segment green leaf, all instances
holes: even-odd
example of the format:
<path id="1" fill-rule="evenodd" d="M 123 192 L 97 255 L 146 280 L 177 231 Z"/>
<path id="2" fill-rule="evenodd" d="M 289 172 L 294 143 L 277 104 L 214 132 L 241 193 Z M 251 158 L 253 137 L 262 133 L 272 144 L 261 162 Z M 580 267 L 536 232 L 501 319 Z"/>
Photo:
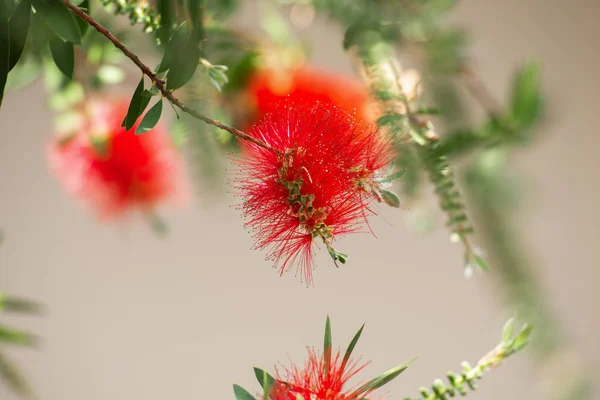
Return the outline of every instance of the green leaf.
<path id="1" fill-rule="evenodd" d="M 166 90 L 175 90 L 186 84 L 192 77 L 197 69 L 200 58 L 200 51 L 197 44 L 192 36 L 187 22 L 183 22 L 174 33 L 167 47 L 167 52 L 170 52 L 169 58 L 177 61 L 171 63 L 167 77 Z"/>
<path id="2" fill-rule="evenodd" d="M 505 324 L 503 328 L 502 335 L 502 342 L 504 343 L 508 343 L 512 340 L 514 333 L 514 318 L 510 318 Z"/>
<path id="3" fill-rule="evenodd" d="M 167 43 L 171 37 L 176 18 L 176 3 L 172 0 L 157 0 L 157 7 L 160 18 L 161 26 L 157 34 L 162 43 Z"/>
<path id="4" fill-rule="evenodd" d="M 79 17 L 76 18 L 81 34 L 81 38 L 85 37 L 86 33 L 88 32 L 89 28 L 90 27 L 88 23 Z M 91 5 L 89 0 L 83 0 L 80 5 L 79 3 L 79 8 L 86 12 L 89 16 L 91 12 Z"/>
<path id="5" fill-rule="evenodd" d="M 10 52 L 9 71 L 13 69 L 21 57 L 26 42 L 31 16 L 31 6 L 28 0 L 22 0 L 15 9 L 10 19 L 9 25 L 10 33 Z"/>
<path id="6" fill-rule="evenodd" d="M 224 85 L 226 85 L 229 81 L 226 72 L 227 67 L 223 65 L 215 65 L 208 69 L 208 76 L 211 83 L 218 91 L 222 91 Z M 225 67 L 221 68 L 218 67 Z"/>
<path id="7" fill-rule="evenodd" d="M 73 44 L 65 41 L 54 35 L 49 42 L 50 46 L 50 50 L 54 61 L 59 70 L 67 77 L 71 80 L 73 78 L 74 68 L 74 51 Z"/>
<path id="8" fill-rule="evenodd" d="M 327 316 L 326 323 L 324 338 L 324 378 L 328 375 L 331 363 L 332 349 L 332 342 L 331 325 L 329 316 Z"/>
<path id="9" fill-rule="evenodd" d="M 387 126 L 392 126 L 398 122 L 403 121 L 406 117 L 407 116 L 400 114 L 386 114 L 379 118 L 377 121 L 378 126 L 382 127 Z"/>
<path id="10" fill-rule="evenodd" d="M 0 325 L 0 342 L 7 342 L 12 344 L 25 345 L 32 345 L 36 343 L 35 337 L 29 333 L 22 331 L 10 328 Z"/>
<path id="11" fill-rule="evenodd" d="M 400 365 L 385 372 L 363 385 L 350 395 L 349 398 L 359 397 L 360 396 L 367 395 L 373 391 L 383 386 L 391 381 L 397 377 L 408 368 L 409 364 L 416 360 L 414 359 L 406 363 Z"/>
<path id="12" fill-rule="evenodd" d="M 10 389 L 16 394 L 24 398 L 27 398 L 31 396 L 31 391 L 28 384 L 26 380 L 18 369 L 14 366 L 13 362 L 6 357 L 3 353 L 0 353 L 0 376 L 5 382 Z"/>
<path id="13" fill-rule="evenodd" d="M 142 93 L 144 90 L 144 78 L 143 75 L 131 99 L 127 114 L 122 124 L 128 132 L 131 129 L 141 114 L 142 114 L 150 99 L 149 97 L 143 97 Z"/>
<path id="14" fill-rule="evenodd" d="M 39 303 L 25 299 L 10 297 L 0 293 L 0 311 L 16 312 L 21 313 L 33 314 L 37 314 L 41 311 L 41 306 Z"/>
<path id="15" fill-rule="evenodd" d="M 264 399 L 266 400 L 271 389 L 275 381 L 275 379 L 266 371 L 256 367 L 254 368 L 255 375 L 264 392 Z"/>
<path id="16" fill-rule="evenodd" d="M 59 0 L 31 0 L 32 4 L 36 10 L 43 18 L 49 27 L 61 38 L 66 41 L 76 44 L 81 44 L 81 32 L 76 18 L 66 6 Z"/>
<path id="17" fill-rule="evenodd" d="M 402 170 L 392 174 L 382 179 L 378 180 L 381 183 L 391 183 L 396 181 L 403 177 L 406 173 L 406 170 Z"/>
<path id="18" fill-rule="evenodd" d="M 515 351 L 517 351 L 524 347 L 529 341 L 533 329 L 533 325 L 525 324 L 515 338 L 512 346 Z"/>
<path id="19" fill-rule="evenodd" d="M 9 70 L 10 54 L 10 34 L 9 17 L 5 12 L 6 10 L 0 9 L 0 105 L 1 107 L 5 87 Z"/>
<path id="20" fill-rule="evenodd" d="M 479 268 L 483 271 L 488 272 L 490 269 L 485 260 L 480 256 L 476 254 L 473 254 L 473 259 Z"/>
<path id="21" fill-rule="evenodd" d="M 146 114 L 139 125 L 135 131 L 136 135 L 145 133 L 153 128 L 158 122 L 162 113 L 162 109 L 163 99 L 161 98 Z"/>
<path id="22" fill-rule="evenodd" d="M 236 399 L 237 400 L 256 400 L 253 395 L 248 392 L 247 390 L 236 384 L 234 384 L 233 387 Z"/>
<path id="23" fill-rule="evenodd" d="M 401 207 L 400 206 L 400 201 L 397 195 L 394 193 L 390 191 L 383 189 L 379 189 L 379 194 L 380 192 L 381 196 L 385 203 L 392 207 L 397 208 Z"/>
<path id="24" fill-rule="evenodd" d="M 344 355 L 340 370 L 343 371 L 346 365 L 350 359 L 352 353 L 361 335 L 365 325 L 364 326 L 364 323 L 355 335 L 349 345 Z"/>
<path id="25" fill-rule="evenodd" d="M 520 128 L 527 128 L 533 125 L 538 119 L 541 114 L 542 108 L 542 103 L 540 69 L 538 63 L 527 63 L 518 71 L 514 79 L 513 84 L 510 109 L 513 118 Z"/>

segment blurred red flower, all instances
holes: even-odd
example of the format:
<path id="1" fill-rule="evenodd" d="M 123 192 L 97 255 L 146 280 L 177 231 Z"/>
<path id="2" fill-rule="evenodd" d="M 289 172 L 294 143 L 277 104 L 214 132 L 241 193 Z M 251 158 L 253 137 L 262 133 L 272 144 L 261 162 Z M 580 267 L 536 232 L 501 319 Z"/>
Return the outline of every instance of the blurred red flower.
<path id="1" fill-rule="evenodd" d="M 363 125 L 352 115 L 328 102 L 306 101 L 299 102 L 290 98 L 275 104 L 271 112 L 251 128 L 250 134 L 271 146 L 275 152 L 247 142 L 241 144 L 245 156 L 238 162 L 243 173 L 236 183 L 243 198 L 242 210 L 247 219 L 246 225 L 254 231 L 257 249 L 268 249 L 268 255 L 280 269 L 281 274 L 297 261 L 307 285 L 312 282 L 313 257 L 312 244 L 319 238 L 335 261 L 345 262 L 347 256 L 334 249 L 333 242 L 338 236 L 358 230 L 368 215 L 373 213 L 369 205 L 376 194 L 378 170 L 386 166 L 393 158 L 393 151 L 389 140 L 383 140 L 376 127 Z"/>
<path id="2" fill-rule="evenodd" d="M 288 96 L 296 102 L 312 102 L 331 103 L 351 114 L 355 114 L 356 118 L 367 123 L 375 122 L 376 116 L 375 104 L 371 101 L 366 87 L 359 81 L 338 74 L 307 66 L 290 69 L 274 69 L 264 68 L 258 69 L 250 76 L 246 90 L 255 111 L 255 120 L 259 120 L 268 113 L 284 98 Z"/>
<path id="3" fill-rule="evenodd" d="M 183 200 L 188 196 L 189 192 L 183 169 L 183 162 L 172 144 L 166 128 L 160 123 L 153 129 L 141 135 L 133 134 L 140 120 L 127 132 L 121 124 L 128 110 L 128 101 L 103 98 L 89 100 L 78 110 L 70 114 L 67 123 L 67 129 L 49 143 L 47 151 L 50 167 L 68 192 L 74 196 L 90 204 L 100 217 L 116 217 L 133 208 L 151 212 L 161 202 L 168 199 Z"/>

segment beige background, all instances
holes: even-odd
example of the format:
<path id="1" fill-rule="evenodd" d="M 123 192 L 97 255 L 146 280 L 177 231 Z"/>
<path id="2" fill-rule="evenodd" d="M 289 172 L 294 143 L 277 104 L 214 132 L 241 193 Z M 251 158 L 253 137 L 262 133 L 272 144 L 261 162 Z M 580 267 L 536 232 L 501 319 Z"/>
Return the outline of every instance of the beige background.
<path id="1" fill-rule="evenodd" d="M 0 227 L 7 237 L 0 251 L 0 287 L 6 291 L 39 299 L 48 305 L 45 318 L 10 318 L 11 323 L 34 330 L 45 339 L 40 351 L 10 350 L 26 372 L 41 400 L 233 399 L 232 382 L 257 390 L 251 366 L 271 367 L 275 362 L 304 361 L 304 345 L 321 345 L 325 314 L 332 316 L 334 344 L 345 346 L 363 321 L 368 324 L 356 352 L 372 362 L 363 376 L 368 377 L 418 355 L 419 359 L 382 394 L 393 400 L 417 394 L 417 390 L 466 359 L 475 361 L 495 344 L 503 322 L 511 313 L 503 308 L 489 277 L 462 278 L 460 249 L 450 244 L 441 219 L 435 232 L 426 236 L 411 232 L 408 222 L 418 211 L 383 210 L 383 217 L 372 219 L 378 238 L 358 235 L 342 241 L 340 247 L 351 251 L 351 262 L 337 271 L 321 253 L 314 288 L 308 289 L 290 274 L 280 278 L 261 253 L 250 251 L 252 242 L 229 195 L 198 200 L 191 209 L 168 211 L 172 232 L 164 241 L 155 237 L 143 223 L 135 219 L 116 226 L 99 226 L 91 215 L 68 198 L 46 168 L 42 145 L 50 133 L 52 115 L 46 108 L 40 83 L 19 93 L 8 93 L 0 113 Z M 464 0 L 453 18 L 473 32 L 476 67 L 500 97 L 504 94 L 510 70 L 528 55 L 544 61 L 544 81 L 554 114 L 540 144 L 518 156 L 518 163 L 531 183 L 527 207 L 521 215 L 522 230 L 537 253 L 539 275 L 573 345 L 592 365 L 591 375 L 598 378 L 599 346 L 600 221 L 599 136 L 597 130 L 600 101 L 599 69 L 600 2 L 552 0 Z M 473 399 L 542 399 L 533 381 L 530 356 L 523 354 L 487 376 Z M 332 23 L 319 23 L 313 30 L 300 33 L 314 43 L 314 63 L 349 74 L 351 69 L 339 46 L 340 34 Z M 250 1 L 238 21 L 242 28 L 252 27 L 257 11 Z M 12 398 L 0 388 L 0 400 Z"/>

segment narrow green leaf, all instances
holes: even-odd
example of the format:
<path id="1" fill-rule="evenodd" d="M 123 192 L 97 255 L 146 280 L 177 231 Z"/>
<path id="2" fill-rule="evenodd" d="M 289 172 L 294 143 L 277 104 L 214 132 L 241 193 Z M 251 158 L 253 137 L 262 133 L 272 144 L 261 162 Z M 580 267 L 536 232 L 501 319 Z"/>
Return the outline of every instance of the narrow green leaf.
<path id="1" fill-rule="evenodd" d="M 379 189 L 382 198 L 385 202 L 387 204 L 392 207 L 397 208 L 401 207 L 400 206 L 400 201 L 397 195 L 394 193 L 390 191 L 383 189 Z"/>
<path id="2" fill-rule="evenodd" d="M 529 128 L 539 117 L 542 110 L 542 100 L 541 89 L 540 68 L 537 63 L 526 63 L 516 74 L 513 83 L 511 103 L 510 107 L 513 118 L 521 128 Z"/>
<path id="3" fill-rule="evenodd" d="M 486 272 L 490 270 L 490 269 L 485 260 L 480 256 L 476 254 L 474 254 L 473 257 L 473 259 L 477 265 L 481 270 Z"/>
<path id="4" fill-rule="evenodd" d="M 26 42 L 31 16 L 31 6 L 28 0 L 22 0 L 15 9 L 10 19 L 9 25 L 10 27 L 10 45 L 11 47 L 10 52 L 9 71 L 13 69 L 21 57 Z"/>
<path id="5" fill-rule="evenodd" d="M 35 314 L 39 314 L 41 310 L 41 306 L 39 303 L 29 300 L 6 296 L 0 292 L 0 311 L 14 312 L 19 313 Z"/>
<path id="6" fill-rule="evenodd" d="M 18 369 L 14 366 L 13 362 L 6 357 L 3 353 L 0 353 L 0 376 L 5 382 L 10 389 L 16 394 L 24 398 L 31 397 L 31 391 L 28 384 L 26 380 Z"/>
<path id="7" fill-rule="evenodd" d="M 379 180 L 380 183 L 391 183 L 396 181 L 403 177 L 406 173 L 406 170 L 402 170 L 392 174 L 384 178 Z"/>
<path id="8" fill-rule="evenodd" d="M 143 75 L 131 99 L 127 114 L 121 125 L 126 128 L 127 132 L 131 129 L 143 111 L 142 107 L 144 99 L 142 93 L 144 90 L 144 78 Z"/>
<path id="9" fill-rule="evenodd" d="M 81 32 L 76 18 L 64 4 L 59 0 L 31 0 L 32 4 L 36 10 L 43 18 L 49 27 L 61 38 L 66 41 L 76 44 L 81 44 Z"/>
<path id="10" fill-rule="evenodd" d="M 385 372 L 363 385 L 350 395 L 349 398 L 353 398 L 365 395 L 367 395 L 371 392 L 383 386 L 391 381 L 397 377 L 408 368 L 409 364 L 413 362 L 416 358 L 408 362 L 400 365 Z"/>
<path id="11" fill-rule="evenodd" d="M 505 324 L 503 328 L 502 335 L 502 341 L 503 343 L 507 343 L 511 341 L 513 337 L 514 333 L 514 318 L 510 318 Z"/>
<path id="12" fill-rule="evenodd" d="M 4 91 L 6 84 L 9 70 L 10 54 L 10 35 L 9 16 L 4 12 L 7 10 L 0 10 L 0 105 L 1 107 L 3 96 Z"/>
<path id="13" fill-rule="evenodd" d="M 136 129 L 135 132 L 136 135 L 145 133 L 153 128 L 158 122 L 162 113 L 162 109 L 163 99 L 161 98 L 146 114 L 139 125 Z"/>
<path id="14" fill-rule="evenodd" d="M 275 381 L 275 379 L 267 372 L 257 367 L 254 367 L 254 369 L 255 375 L 261 387 L 265 388 L 265 384 L 267 387 L 271 387 Z"/>
<path id="15" fill-rule="evenodd" d="M 161 26 L 157 34 L 162 43 L 167 43 L 171 37 L 176 18 L 176 3 L 172 0 L 157 0 L 157 7 L 160 18 Z"/>
<path id="16" fill-rule="evenodd" d="M 255 375 L 264 392 L 264 400 L 266 400 L 271 389 L 275 381 L 275 379 L 266 371 L 256 367 L 254 368 Z"/>
<path id="17" fill-rule="evenodd" d="M 324 338 L 324 374 L 325 378 L 328 375 L 331 363 L 332 351 L 332 340 L 331 327 L 330 318 L 328 315 L 326 319 L 326 324 Z"/>
<path id="18" fill-rule="evenodd" d="M 236 384 L 234 384 L 233 387 L 236 399 L 237 400 L 256 400 L 253 395 L 248 392 L 247 390 Z"/>
<path id="19" fill-rule="evenodd" d="M 0 325 L 0 342 L 7 342 L 12 344 L 23 345 L 32 345 L 36 343 L 35 336 L 29 333 Z"/>
<path id="20" fill-rule="evenodd" d="M 78 17 L 76 19 L 81 33 L 81 37 L 84 38 L 89 29 L 89 24 L 82 19 Z M 80 5 L 79 3 L 79 8 L 86 12 L 89 16 L 91 13 L 91 5 L 89 0 L 83 0 Z"/>
<path id="21" fill-rule="evenodd" d="M 54 35 L 49 42 L 50 46 L 50 50 L 54 61 L 59 70 L 67 77 L 71 80 L 73 78 L 74 68 L 74 51 L 73 44 L 65 41 Z"/>
<path id="22" fill-rule="evenodd" d="M 350 359 L 352 353 L 361 335 L 365 325 L 363 324 L 356 334 L 355 335 L 349 345 L 344 355 L 340 370 L 344 371 L 345 367 Z"/>
<path id="23" fill-rule="evenodd" d="M 533 329 L 533 325 L 525 324 L 515 338 L 513 344 L 513 348 L 517 347 L 522 348 L 529 340 Z"/>

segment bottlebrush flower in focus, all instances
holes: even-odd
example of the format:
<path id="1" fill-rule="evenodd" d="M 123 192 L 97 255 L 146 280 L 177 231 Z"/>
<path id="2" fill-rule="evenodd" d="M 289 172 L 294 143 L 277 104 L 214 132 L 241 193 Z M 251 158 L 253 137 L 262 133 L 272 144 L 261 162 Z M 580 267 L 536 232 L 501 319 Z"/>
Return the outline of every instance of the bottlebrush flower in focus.
<path id="1" fill-rule="evenodd" d="M 313 244 L 318 241 L 324 244 L 335 262 L 345 263 L 347 256 L 333 248 L 333 241 L 340 235 L 357 231 L 372 212 L 370 205 L 373 199 L 381 200 L 380 170 L 392 161 L 394 154 L 390 141 L 382 138 L 375 126 L 367 126 L 356 120 L 354 116 L 328 102 L 296 103 L 295 99 L 289 98 L 281 102 L 250 130 L 250 134 L 271 146 L 273 151 L 249 142 L 242 143 L 243 156 L 239 163 L 242 173 L 236 184 L 243 198 L 242 212 L 247 219 L 246 226 L 253 230 L 257 249 L 267 249 L 269 258 L 274 260 L 282 275 L 296 261 L 308 286 L 312 281 L 313 257 Z"/>
<path id="2" fill-rule="evenodd" d="M 301 368 L 293 364 L 290 368 L 276 369 L 276 376 L 273 377 L 263 370 L 255 367 L 255 373 L 259 382 L 263 387 L 263 398 L 271 400 L 298 400 L 300 395 L 303 400 L 345 400 L 362 399 L 397 377 L 408 367 L 408 363 L 403 364 L 389 370 L 362 385 L 349 386 L 349 380 L 362 370 L 367 364 L 352 360 L 352 353 L 362 333 L 363 327 L 357 332 L 343 355 L 340 351 L 332 351 L 330 320 L 327 318 L 323 353 L 319 353 L 309 347 L 307 363 Z M 248 391 L 235 384 L 234 389 L 237 398 L 252 398 Z M 250 397 L 242 395 L 247 393 Z"/>
<path id="3" fill-rule="evenodd" d="M 131 209 L 139 209 L 150 214 L 158 204 L 168 199 L 183 200 L 189 194 L 187 182 L 184 178 L 183 162 L 172 144 L 164 125 L 159 124 L 151 130 L 141 135 L 133 134 L 140 120 L 128 132 L 121 124 L 128 110 L 128 101 L 101 98 L 87 100 L 81 108 L 68 115 L 66 122 L 66 129 L 60 129 L 60 135 L 55 136 L 50 143 L 47 151 L 50 167 L 68 192 L 72 195 L 88 203 L 102 217 L 116 217 Z"/>
<path id="4" fill-rule="evenodd" d="M 247 85 L 246 92 L 252 104 L 251 108 L 255 110 L 254 120 L 258 120 L 271 111 L 284 98 L 289 97 L 298 103 L 303 102 L 311 103 L 318 101 L 324 104 L 330 103 L 349 113 L 356 113 L 356 118 L 367 123 L 374 123 L 377 117 L 376 105 L 371 101 L 366 87 L 359 81 L 333 73 L 314 68 L 304 66 L 288 69 L 276 69 L 264 68 L 256 70 L 250 77 Z"/>

